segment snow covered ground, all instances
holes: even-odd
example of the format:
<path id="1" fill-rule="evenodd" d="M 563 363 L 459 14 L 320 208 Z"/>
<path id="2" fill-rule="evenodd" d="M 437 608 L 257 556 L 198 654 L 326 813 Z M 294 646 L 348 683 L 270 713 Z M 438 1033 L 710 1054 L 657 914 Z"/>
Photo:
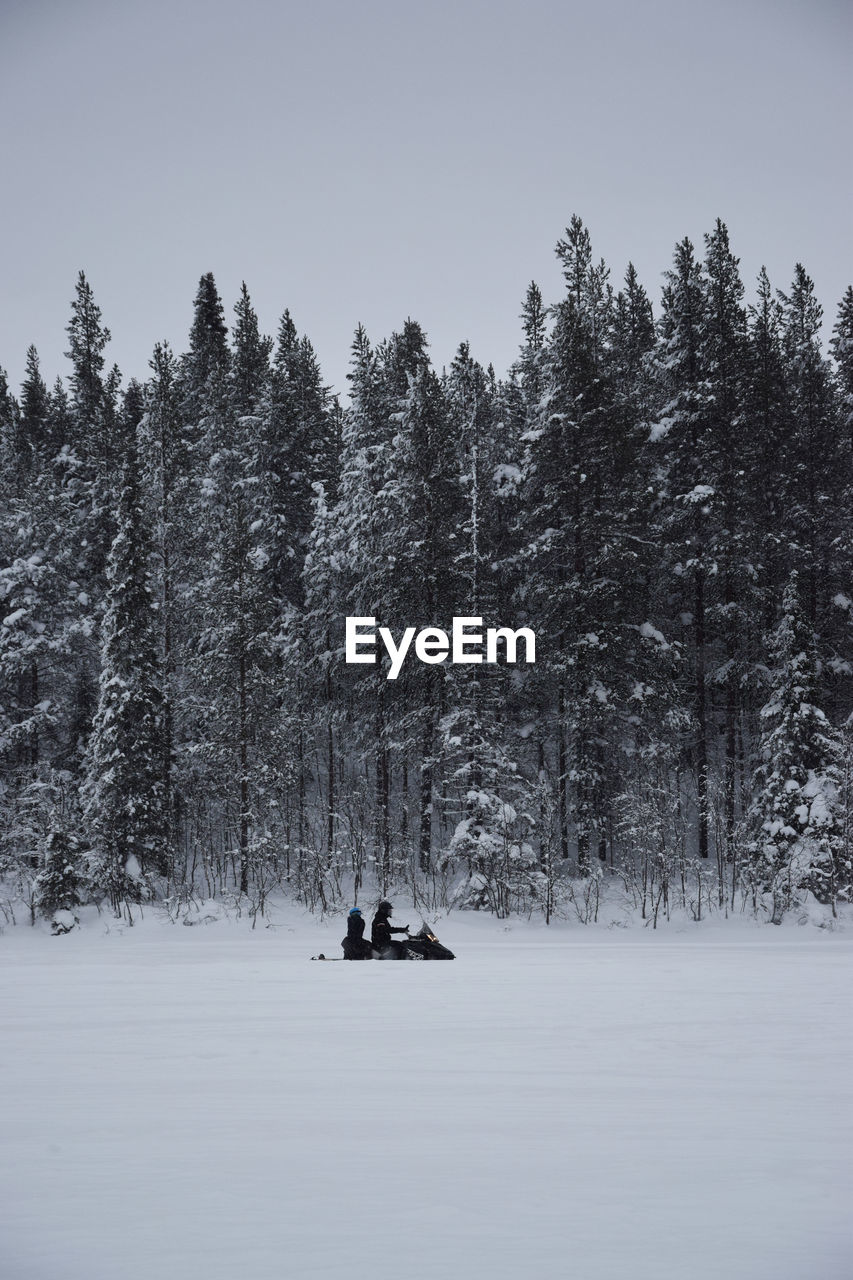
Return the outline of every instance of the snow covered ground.
<path id="1" fill-rule="evenodd" d="M 650 932 L 500 923 L 453 914 L 437 930 L 459 959 L 447 964 L 311 964 L 311 953 L 339 954 L 342 920 L 320 923 L 292 912 L 269 930 L 227 920 L 190 930 L 150 915 L 135 929 L 108 928 L 106 917 L 61 939 L 20 927 L 0 936 L 0 1257 L 2 1280 L 374 1280 L 526 1280 L 531 1276 L 603 1280 L 846 1280 L 853 1274 L 853 1109 L 851 1105 L 853 934 L 741 925 Z"/>

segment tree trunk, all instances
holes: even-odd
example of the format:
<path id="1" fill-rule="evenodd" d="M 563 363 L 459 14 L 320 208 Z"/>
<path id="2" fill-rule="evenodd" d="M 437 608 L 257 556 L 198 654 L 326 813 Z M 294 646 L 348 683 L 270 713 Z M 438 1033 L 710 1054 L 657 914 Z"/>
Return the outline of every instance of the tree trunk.
<path id="1" fill-rule="evenodd" d="M 38 725 L 35 710 L 39 700 L 39 674 L 37 662 L 33 661 L 30 670 L 30 702 L 34 725 Z M 38 765 L 40 745 L 37 726 L 33 731 L 31 743 L 31 763 L 33 775 L 35 777 Z"/>
<path id="2" fill-rule="evenodd" d="M 430 698 L 425 709 L 426 717 L 423 730 L 421 772 L 419 861 L 421 870 L 426 873 L 431 865 L 433 770 L 432 756 L 433 736 L 433 716 Z"/>
<path id="3" fill-rule="evenodd" d="M 239 740 L 240 762 L 240 848 L 239 852 L 240 868 L 240 894 L 248 893 L 249 859 L 249 790 L 248 767 L 246 668 L 245 654 L 241 647 L 239 666 Z"/>
<path id="4" fill-rule="evenodd" d="M 565 712 L 564 691 L 561 683 L 559 691 L 557 734 L 558 756 L 558 811 L 560 856 L 563 861 L 567 860 L 569 856 L 568 833 L 568 796 L 567 757 L 565 741 L 564 718 Z"/>
<path id="5" fill-rule="evenodd" d="M 700 857 L 706 859 L 709 855 L 708 830 L 708 772 L 707 749 L 707 706 L 705 680 L 705 641 L 704 578 L 702 568 L 697 568 L 695 574 L 694 618 L 695 628 L 695 709 L 697 725 L 696 759 L 698 820 L 698 844 Z"/>
<path id="6" fill-rule="evenodd" d="M 164 620 L 163 643 L 163 771 L 164 801 L 168 845 L 165 855 L 169 865 L 168 870 L 172 871 L 173 847 L 177 825 L 172 792 L 173 744 L 172 680 L 173 670 L 171 615 L 171 588 L 169 551 L 164 539 L 162 552 L 163 568 L 163 616 Z"/>
<path id="7" fill-rule="evenodd" d="M 327 853 L 331 856 L 334 850 L 335 840 L 335 808 L 336 804 L 335 783 L 335 761 L 333 725 L 331 715 L 331 708 L 329 708 L 329 717 L 327 725 L 327 768 L 328 786 L 327 809 Z"/>
<path id="8" fill-rule="evenodd" d="M 380 685 L 376 700 L 375 727 L 376 746 L 375 775 L 374 855 L 379 869 L 383 892 L 386 888 L 390 875 L 390 840 L 389 795 L 390 786 L 388 752 L 385 741 L 384 710 L 381 687 Z"/>

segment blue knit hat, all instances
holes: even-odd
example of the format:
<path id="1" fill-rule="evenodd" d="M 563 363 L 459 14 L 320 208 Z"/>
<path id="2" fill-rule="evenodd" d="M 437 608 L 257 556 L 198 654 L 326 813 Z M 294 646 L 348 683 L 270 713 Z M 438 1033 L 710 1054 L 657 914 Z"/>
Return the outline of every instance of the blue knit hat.
<path id="1" fill-rule="evenodd" d="M 349 914 L 350 916 L 355 915 L 361 915 L 361 908 L 355 907 L 350 910 Z"/>

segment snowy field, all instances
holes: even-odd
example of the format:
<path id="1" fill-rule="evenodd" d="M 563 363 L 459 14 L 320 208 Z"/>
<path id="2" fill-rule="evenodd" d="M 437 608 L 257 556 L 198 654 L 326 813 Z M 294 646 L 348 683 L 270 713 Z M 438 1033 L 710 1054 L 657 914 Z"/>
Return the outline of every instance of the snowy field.
<path id="1" fill-rule="evenodd" d="M 338 956 L 343 924 L 290 915 L 268 930 L 229 920 L 190 930 L 151 916 L 134 929 L 108 928 L 106 917 L 62 939 L 21 927 L 0 936 L 0 1277 L 7 1280 L 368 1280 L 394 1276 L 428 1280 L 848 1280 L 853 1273 L 852 933 L 740 924 L 658 931 L 542 927 L 451 915 L 437 931 L 459 957 L 454 963 L 320 964 L 307 958 L 320 949 Z"/>

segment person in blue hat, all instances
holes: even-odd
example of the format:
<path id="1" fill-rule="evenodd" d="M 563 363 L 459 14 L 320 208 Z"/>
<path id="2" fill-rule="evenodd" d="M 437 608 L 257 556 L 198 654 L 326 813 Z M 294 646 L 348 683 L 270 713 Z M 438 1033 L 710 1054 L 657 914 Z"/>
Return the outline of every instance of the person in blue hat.
<path id="1" fill-rule="evenodd" d="M 341 941 L 345 960 L 363 960 L 371 957 L 371 944 L 364 939 L 365 922 L 359 907 L 355 907 L 348 913 L 347 924 L 347 936 Z"/>

